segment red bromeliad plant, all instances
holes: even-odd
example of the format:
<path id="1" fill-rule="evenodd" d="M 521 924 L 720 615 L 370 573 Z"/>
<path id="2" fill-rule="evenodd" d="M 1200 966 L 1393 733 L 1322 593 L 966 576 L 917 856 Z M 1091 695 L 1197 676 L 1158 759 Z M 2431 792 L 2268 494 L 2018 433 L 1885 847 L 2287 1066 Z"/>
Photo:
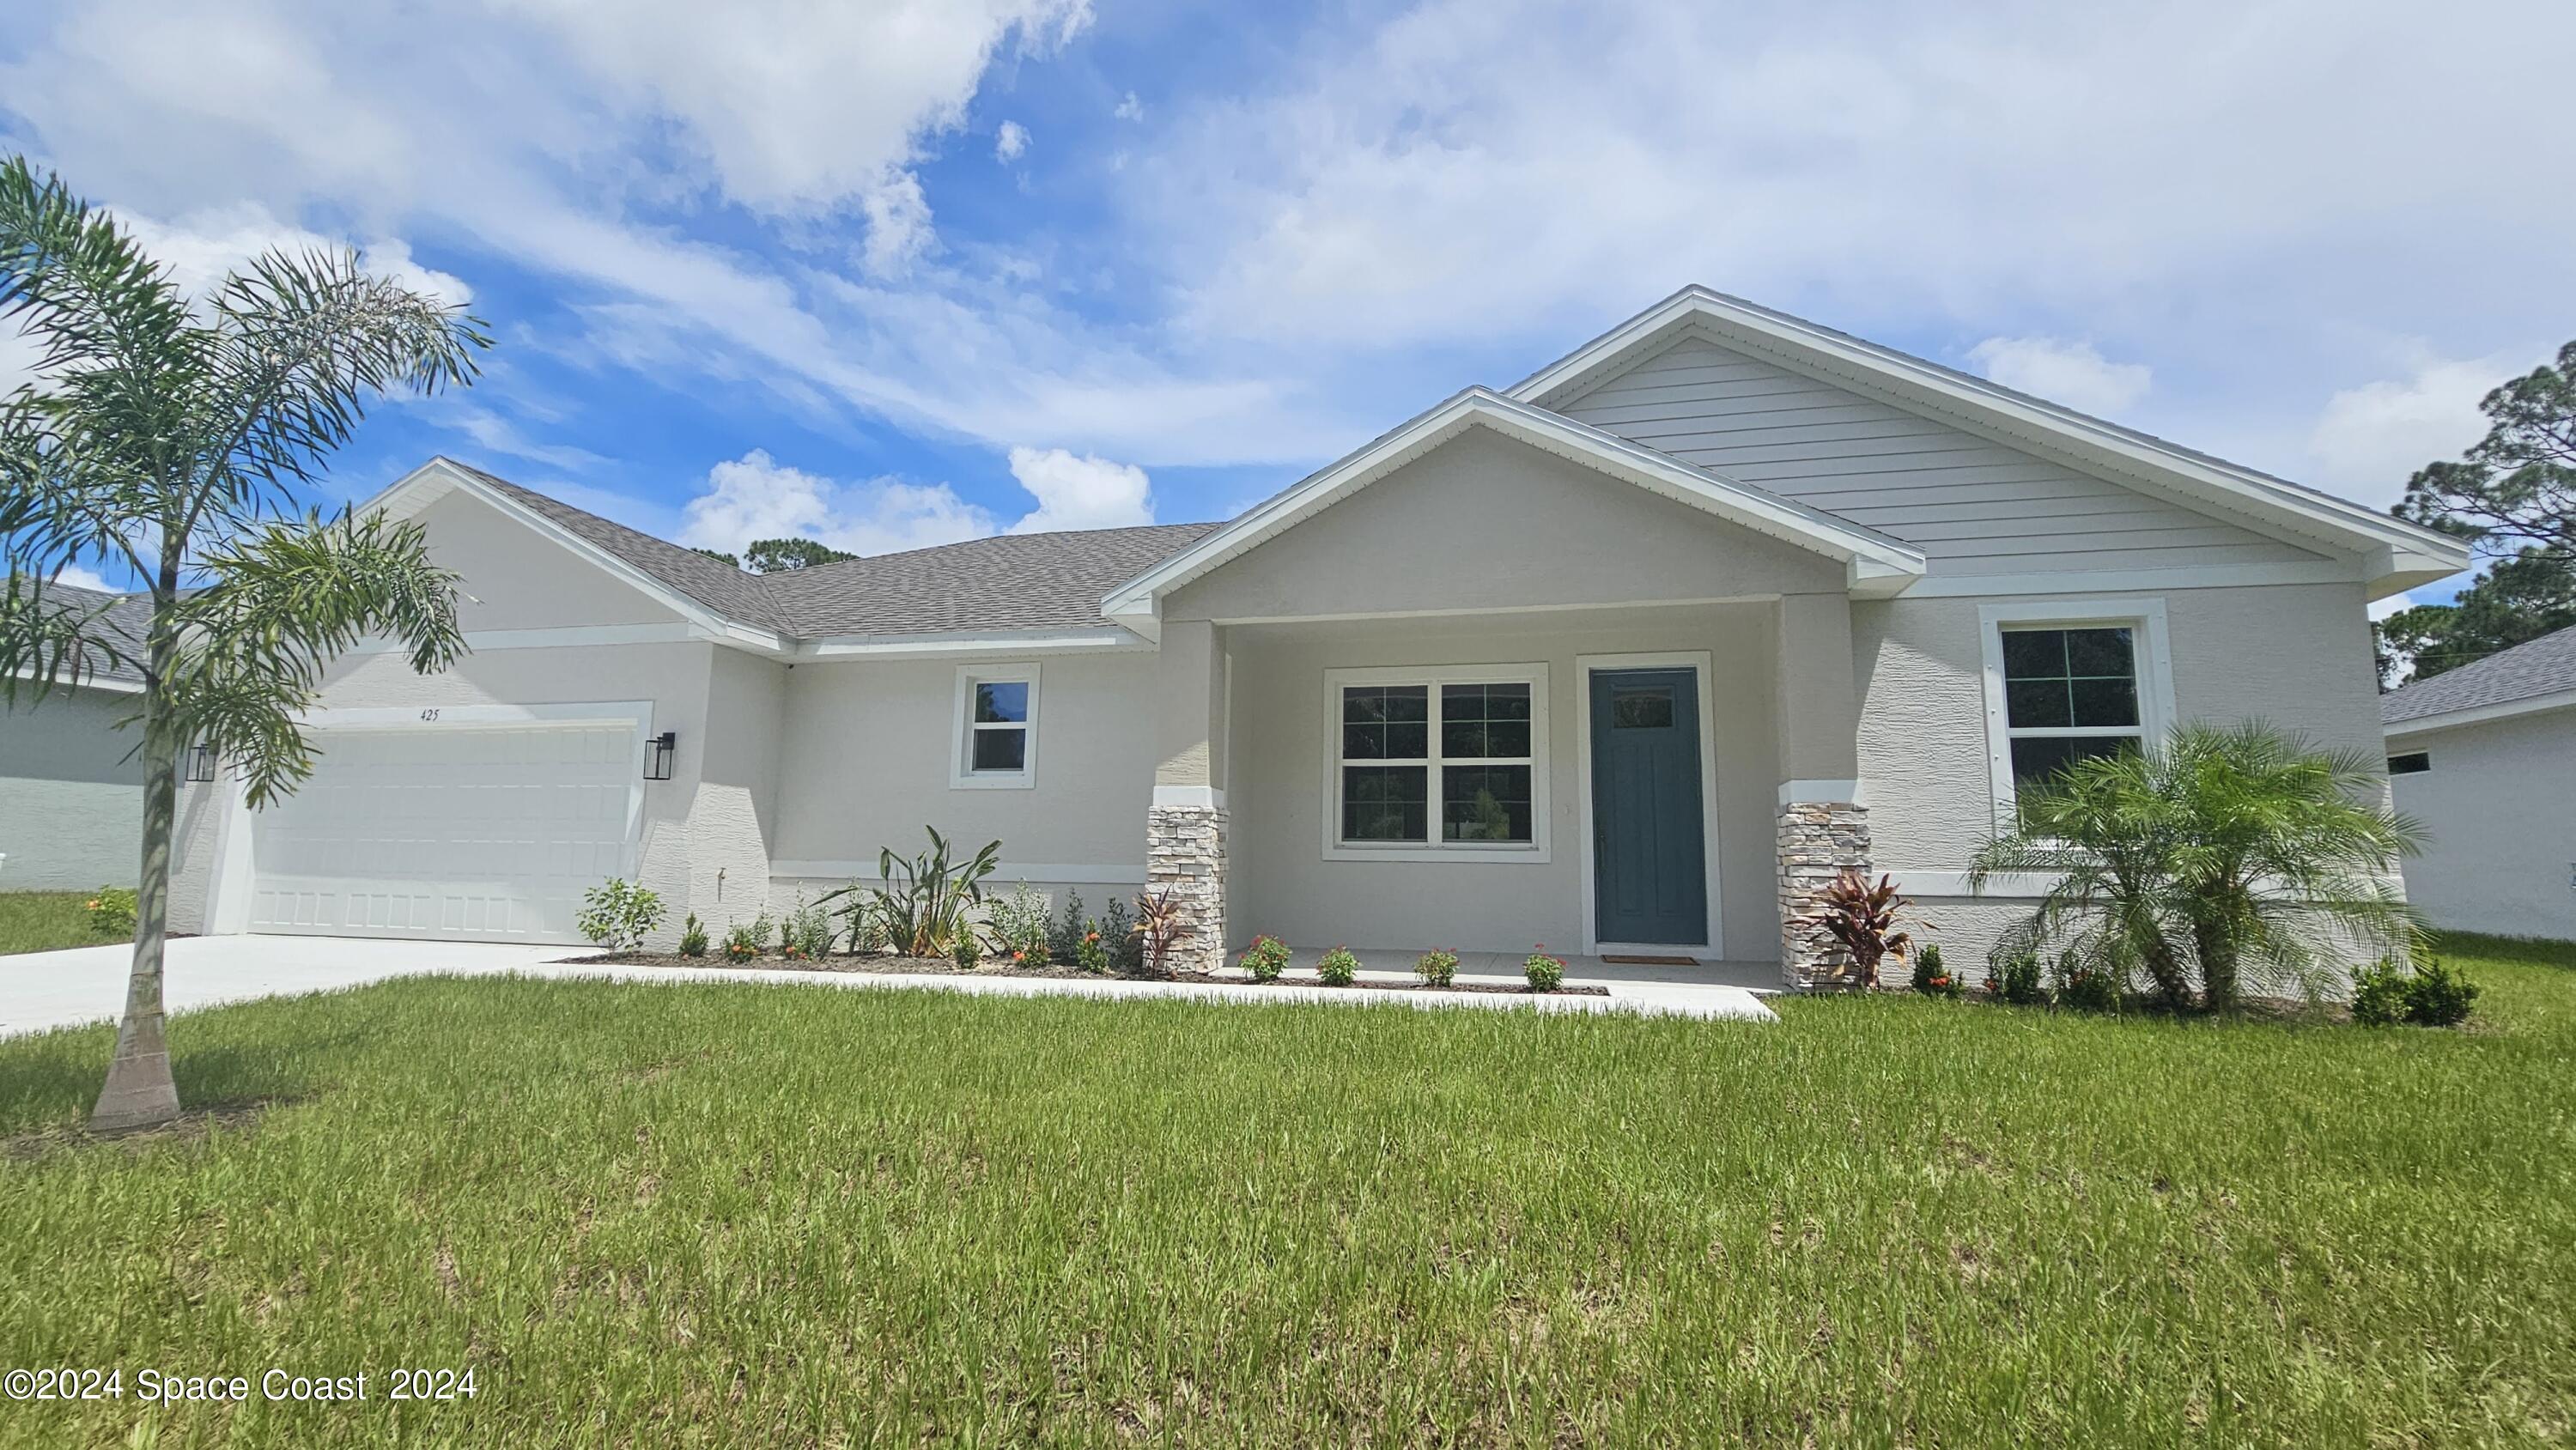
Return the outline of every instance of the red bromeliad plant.
<path id="1" fill-rule="evenodd" d="M 1874 886 L 1860 870 L 1846 868 L 1814 895 L 1815 909 L 1797 920 L 1809 928 L 1814 939 L 1831 942 L 1849 955 L 1867 983 L 1877 982 L 1881 961 L 1891 956 L 1903 961 L 1912 944 L 1911 933 L 1900 928 L 1909 904 L 1899 894 L 1890 877 L 1883 874 Z"/>
<path id="2" fill-rule="evenodd" d="M 1178 944 L 1196 934 L 1195 926 L 1186 919 L 1184 906 L 1174 893 L 1167 891 L 1141 894 L 1136 899 L 1138 916 L 1130 934 L 1142 942 L 1146 962 L 1156 975 L 1170 976 L 1170 955 Z"/>

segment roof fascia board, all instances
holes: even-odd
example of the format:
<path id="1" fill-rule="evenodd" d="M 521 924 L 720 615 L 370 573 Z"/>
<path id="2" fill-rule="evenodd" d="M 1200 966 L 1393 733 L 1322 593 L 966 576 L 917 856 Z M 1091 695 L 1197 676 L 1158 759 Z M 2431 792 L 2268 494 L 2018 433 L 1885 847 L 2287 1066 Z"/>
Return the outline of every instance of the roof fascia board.
<path id="1" fill-rule="evenodd" d="M 2519 699 L 2443 712 L 2384 724 L 2383 735 L 2393 738 L 2470 725 L 2559 709 L 2576 708 L 2576 689 L 2567 689 Z"/>
<path id="2" fill-rule="evenodd" d="M 1012 654 L 1098 653 L 1149 650 L 1152 644 L 1131 629 L 1111 628 L 980 633 L 964 632 L 900 636 L 836 636 L 803 641 L 795 647 L 796 662 L 878 658 L 910 658 Z"/>
<path id="3" fill-rule="evenodd" d="M 1463 391 L 1258 506 L 1105 597 L 1103 614 L 1121 622 L 1159 619 L 1158 597 L 1179 588 L 1454 439 L 1469 426 L 1484 426 L 1768 536 L 1848 564 L 1854 590 L 1873 598 L 1895 593 L 1927 573 L 1925 555 L 1899 540 L 1669 457 L 1597 428 L 1478 387 Z"/>
<path id="4" fill-rule="evenodd" d="M 57 679 L 47 683 L 42 673 L 30 667 L 23 667 L 13 673 L 13 677 L 38 683 L 41 688 L 49 690 L 76 690 L 87 689 L 119 694 L 140 694 L 145 688 L 143 682 L 89 674 Z"/>
<path id="5" fill-rule="evenodd" d="M 360 514 L 380 512 L 393 519 L 411 518 L 451 491 L 466 491 L 493 508 L 641 592 L 704 631 L 711 642 L 779 658 L 790 654 L 794 646 L 788 637 L 729 618 L 491 488 L 443 457 L 432 459 L 355 509 Z"/>
<path id="6" fill-rule="evenodd" d="M 2427 568 L 2447 561 L 2446 574 L 2468 567 L 2467 546 L 2446 536 L 2329 497 L 2312 495 L 2229 465 L 2185 454 L 2152 438 L 2038 400 L 2028 399 L 1845 335 L 1693 287 L 1678 292 L 1511 388 L 1509 397 L 1545 406 L 1559 402 L 1618 366 L 1670 328 L 1698 326 L 1723 345 L 1744 348 L 1834 383 L 1877 382 L 1891 394 L 1887 401 L 1936 410 L 1948 421 L 1965 421 L 2010 446 L 2028 449 L 2055 439 L 2070 451 L 2062 460 L 2096 472 L 2125 463 L 2114 478 L 2169 489 L 2203 509 L 2217 508 L 2355 553 L 2388 548 L 2421 555 Z"/>

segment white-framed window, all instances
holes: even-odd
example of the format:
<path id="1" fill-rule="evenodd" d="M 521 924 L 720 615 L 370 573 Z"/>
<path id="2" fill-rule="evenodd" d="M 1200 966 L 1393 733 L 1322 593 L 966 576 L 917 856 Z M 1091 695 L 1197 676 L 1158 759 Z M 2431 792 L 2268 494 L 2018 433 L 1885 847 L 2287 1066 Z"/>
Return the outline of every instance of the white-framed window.
<path id="1" fill-rule="evenodd" d="M 2397 775 L 2429 772 L 2431 768 L 2429 751 L 2415 751 L 2391 754 L 2386 757 L 2386 771 L 2392 776 Z"/>
<path id="2" fill-rule="evenodd" d="M 2050 776 L 2074 762 L 2143 746 L 2165 734 L 2174 718 L 2165 608 L 2161 598 L 2015 602 L 1980 606 L 1991 777 L 1997 820 L 2009 824 L 2021 784 Z"/>
<path id="3" fill-rule="evenodd" d="M 952 740 L 952 788 L 1025 788 L 1035 785 L 1039 745 L 1040 673 L 1037 663 L 1017 665 L 963 665 L 957 669 Z"/>
<path id="4" fill-rule="evenodd" d="M 1325 673 L 1326 760 L 1323 854 L 1329 859 L 1391 860 L 1434 858 L 1545 861 L 1549 849 L 1546 667 L 1542 664 L 1336 669 Z"/>

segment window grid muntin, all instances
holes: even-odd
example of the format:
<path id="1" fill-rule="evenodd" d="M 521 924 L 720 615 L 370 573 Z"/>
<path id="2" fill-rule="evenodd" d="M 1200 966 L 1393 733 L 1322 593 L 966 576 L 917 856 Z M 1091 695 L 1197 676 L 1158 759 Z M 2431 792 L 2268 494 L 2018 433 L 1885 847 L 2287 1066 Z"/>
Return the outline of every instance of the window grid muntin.
<path id="1" fill-rule="evenodd" d="M 2122 741 L 2142 748 L 2146 733 L 2140 648 L 2146 631 L 2137 621 L 2105 620 L 2079 623 L 1998 624 L 2002 668 L 2006 767 L 2016 788 L 2046 775 L 2022 769 L 2025 758 L 2056 757 L 2043 770 L 2061 769 L 2081 758 L 2109 754 Z M 2092 699 L 2125 700 L 2126 723 L 2076 724 L 2082 698 L 2078 686 L 2093 685 Z M 2019 724 L 2025 702 L 2040 707 L 2038 713 L 2053 716 L 2042 700 L 2046 687 L 2063 687 L 2065 724 Z M 2125 674 L 2101 672 L 2107 662 L 2099 652 L 2114 637 L 2125 656 Z M 2041 641 L 2055 642 L 2053 660 Z M 2055 665 L 2045 673 L 2030 668 L 2034 665 Z M 2079 635 L 2087 657 L 2078 661 Z M 2119 685 L 2119 691 L 2101 691 L 2102 685 Z"/>

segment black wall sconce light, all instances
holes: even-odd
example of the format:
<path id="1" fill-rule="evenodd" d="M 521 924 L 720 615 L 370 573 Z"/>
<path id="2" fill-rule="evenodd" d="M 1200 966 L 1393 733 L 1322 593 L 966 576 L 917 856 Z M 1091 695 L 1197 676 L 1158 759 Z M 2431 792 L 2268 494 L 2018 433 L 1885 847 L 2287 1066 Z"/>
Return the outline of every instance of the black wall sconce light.
<path id="1" fill-rule="evenodd" d="M 214 746 L 207 744 L 198 744 L 191 749 L 184 779 L 192 783 L 207 783 L 216 780 L 217 753 Z"/>
<path id="2" fill-rule="evenodd" d="M 644 778 L 653 781 L 666 781 L 671 779 L 676 745 L 676 732 L 666 731 L 648 739 Z"/>

